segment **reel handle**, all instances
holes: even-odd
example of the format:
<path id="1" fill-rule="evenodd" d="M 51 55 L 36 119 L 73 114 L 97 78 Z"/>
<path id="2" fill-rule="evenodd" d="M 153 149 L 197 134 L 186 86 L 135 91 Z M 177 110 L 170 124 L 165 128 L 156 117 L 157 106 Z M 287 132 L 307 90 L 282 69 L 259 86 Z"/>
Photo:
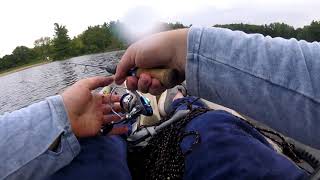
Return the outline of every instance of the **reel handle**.
<path id="1" fill-rule="evenodd" d="M 136 72 L 136 76 L 138 77 L 143 73 L 148 74 L 153 78 L 155 78 L 159 80 L 163 86 L 167 88 L 171 88 L 175 86 L 179 81 L 179 73 L 178 71 L 174 69 L 162 68 L 137 68 Z"/>

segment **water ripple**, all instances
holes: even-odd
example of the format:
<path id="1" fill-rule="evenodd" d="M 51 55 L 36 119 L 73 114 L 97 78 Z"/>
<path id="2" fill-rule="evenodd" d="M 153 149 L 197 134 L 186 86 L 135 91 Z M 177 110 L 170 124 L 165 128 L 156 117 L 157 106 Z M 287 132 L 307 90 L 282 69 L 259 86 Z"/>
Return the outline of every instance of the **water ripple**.
<path id="1" fill-rule="evenodd" d="M 0 77 L 0 114 L 18 109 L 40 101 L 49 96 L 55 95 L 62 92 L 66 88 L 82 78 L 100 75 L 105 76 L 110 74 L 98 68 L 88 68 L 88 71 L 84 71 L 84 67 L 70 64 L 69 62 L 90 64 L 102 66 L 107 66 L 111 63 L 117 63 L 122 55 L 123 51 L 114 52 L 82 56 L 73 58 L 63 61 L 54 62 L 21 71 Z"/>

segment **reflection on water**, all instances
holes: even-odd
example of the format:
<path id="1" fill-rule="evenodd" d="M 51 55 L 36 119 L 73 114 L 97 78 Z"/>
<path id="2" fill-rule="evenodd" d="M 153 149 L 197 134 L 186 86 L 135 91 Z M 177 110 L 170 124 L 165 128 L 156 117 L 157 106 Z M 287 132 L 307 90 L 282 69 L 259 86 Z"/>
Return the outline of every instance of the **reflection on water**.
<path id="1" fill-rule="evenodd" d="M 118 61 L 123 52 L 119 52 L 114 52 L 90 55 L 72 58 L 64 61 L 53 62 L 51 63 L 10 74 L 6 76 L 0 77 L 0 114 L 22 108 L 32 103 L 40 101 L 49 96 L 55 95 L 61 92 L 67 87 L 71 85 L 78 80 L 87 77 L 102 75 L 109 75 L 107 72 L 97 68 L 92 68 L 88 67 L 88 70 L 84 72 L 84 67 L 71 64 L 68 62 L 81 63 L 105 66 L 109 63 L 113 63 Z"/>

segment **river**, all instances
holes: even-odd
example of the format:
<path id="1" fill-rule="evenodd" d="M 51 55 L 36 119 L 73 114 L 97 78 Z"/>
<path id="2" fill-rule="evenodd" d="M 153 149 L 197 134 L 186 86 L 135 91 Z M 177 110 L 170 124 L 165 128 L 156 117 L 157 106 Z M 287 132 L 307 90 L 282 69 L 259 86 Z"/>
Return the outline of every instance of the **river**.
<path id="1" fill-rule="evenodd" d="M 78 66 L 69 63 L 82 63 L 103 66 L 108 66 L 108 64 L 118 62 L 124 51 L 115 51 L 113 52 L 103 53 L 76 57 L 62 61 L 57 61 L 43 65 L 27 69 L 0 77 L 0 114 L 1 114 L 22 108 L 31 104 L 42 100 L 49 96 L 55 95 L 61 93 L 64 89 L 80 79 L 100 75 L 104 76 L 110 74 L 103 70 L 96 68 L 88 67 L 86 71 L 83 66 Z"/>

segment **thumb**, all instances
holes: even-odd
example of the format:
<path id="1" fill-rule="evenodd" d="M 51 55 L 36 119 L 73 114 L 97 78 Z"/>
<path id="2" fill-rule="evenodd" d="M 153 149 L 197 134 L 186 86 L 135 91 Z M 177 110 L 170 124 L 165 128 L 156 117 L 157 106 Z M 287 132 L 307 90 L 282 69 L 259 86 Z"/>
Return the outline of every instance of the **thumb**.
<path id="1" fill-rule="evenodd" d="M 115 77 L 115 82 L 118 84 L 122 84 L 125 80 L 130 69 L 134 68 L 135 66 L 135 59 L 133 58 L 131 58 L 135 56 L 135 50 L 131 50 L 134 49 L 129 47 L 126 51 L 124 55 L 122 57 L 118 65 L 117 66 Z"/>
<path id="2" fill-rule="evenodd" d="M 98 76 L 89 78 L 83 80 L 82 83 L 91 90 L 93 90 L 100 87 L 106 86 L 112 83 L 114 80 L 113 76 L 106 77 L 102 76 Z"/>

